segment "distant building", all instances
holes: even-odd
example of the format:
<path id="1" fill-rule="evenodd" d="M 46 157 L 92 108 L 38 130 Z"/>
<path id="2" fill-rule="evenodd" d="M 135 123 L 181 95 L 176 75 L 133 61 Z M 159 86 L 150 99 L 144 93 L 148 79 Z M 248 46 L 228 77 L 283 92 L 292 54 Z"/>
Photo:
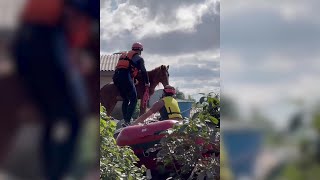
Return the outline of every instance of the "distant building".
<path id="1" fill-rule="evenodd" d="M 100 88 L 101 88 L 106 84 L 112 82 L 112 77 L 114 73 L 116 65 L 117 65 L 118 60 L 120 56 L 120 54 L 114 54 L 112 55 L 100 55 Z"/>
<path id="2" fill-rule="evenodd" d="M 117 64 L 120 54 L 115 54 L 111 55 L 100 55 L 100 89 L 106 84 L 112 82 L 112 77 L 115 71 L 115 68 Z M 122 104 L 122 101 L 118 101 L 111 115 L 113 117 L 117 119 L 123 119 L 121 108 Z"/>

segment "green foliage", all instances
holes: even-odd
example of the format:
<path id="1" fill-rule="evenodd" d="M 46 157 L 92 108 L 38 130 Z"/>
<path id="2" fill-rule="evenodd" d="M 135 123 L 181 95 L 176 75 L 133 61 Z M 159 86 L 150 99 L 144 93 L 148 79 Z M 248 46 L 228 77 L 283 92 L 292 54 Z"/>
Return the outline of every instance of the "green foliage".
<path id="1" fill-rule="evenodd" d="M 185 99 L 185 94 L 182 92 L 177 88 L 176 89 L 176 96 L 175 94 L 176 99 L 178 99 L 185 100 L 186 98 Z"/>
<path id="2" fill-rule="evenodd" d="M 196 100 L 190 95 L 189 94 L 187 100 L 193 101 L 195 104 Z"/>
<path id="3" fill-rule="evenodd" d="M 312 124 L 315 130 L 319 133 L 320 133 L 320 114 L 318 111 L 316 114 L 315 112 L 313 119 Z"/>
<path id="4" fill-rule="evenodd" d="M 201 107 L 197 115 L 191 120 L 186 119 L 182 122 L 178 124 L 173 128 L 168 130 L 165 137 L 161 139 L 160 144 L 161 149 L 158 154 L 158 161 L 163 163 L 167 167 L 172 167 L 173 171 L 171 176 L 175 179 L 191 179 L 205 177 L 208 179 L 218 179 L 220 175 L 220 158 L 213 155 L 208 157 L 203 155 L 208 152 L 209 147 L 212 147 L 216 152 L 220 152 L 220 139 L 219 130 L 216 125 L 220 118 L 219 111 L 220 111 L 218 98 L 209 95 L 201 99 L 200 103 Z"/>
<path id="5" fill-rule="evenodd" d="M 198 112 L 194 114 L 192 118 L 193 120 L 197 118 L 202 119 L 200 120 L 210 121 L 215 124 L 217 125 L 220 124 L 220 104 L 219 97 L 218 95 L 212 96 L 214 95 L 210 94 L 209 95 L 201 97 L 198 103 L 197 102 L 198 108 L 197 106 Z"/>
<path id="6" fill-rule="evenodd" d="M 221 156 L 220 165 L 220 178 L 223 180 L 233 180 L 234 178 L 231 170 L 230 167 L 229 163 L 228 162 L 226 149 L 225 151 L 223 144 L 223 140 L 221 140 L 220 143 L 220 147 L 221 151 L 220 156 Z"/>
<path id="7" fill-rule="evenodd" d="M 121 147 L 117 146 L 116 141 L 113 136 L 116 128 L 116 123 L 113 121 L 106 115 L 104 107 L 100 106 L 100 141 L 101 139 L 100 148 L 100 180 L 134 180 L 146 179 L 143 175 L 145 171 L 144 167 L 140 168 L 136 166 L 137 161 L 139 161 L 130 147 Z"/>
<path id="8" fill-rule="evenodd" d="M 231 121 L 238 120 L 239 118 L 239 113 L 237 107 L 237 106 L 233 100 L 227 96 L 222 96 L 221 101 L 221 115 L 225 118 L 223 119 L 233 120 Z"/>
<path id="9" fill-rule="evenodd" d="M 314 177 L 320 177 L 320 146 L 319 133 L 318 136 L 315 136 L 315 139 L 311 138 L 305 138 L 298 141 L 299 146 L 298 147 L 298 152 L 297 157 L 290 161 L 286 162 L 283 168 L 278 175 L 280 178 L 289 180 L 312 179 L 318 179 Z M 316 111 L 312 117 L 312 126 L 318 134 L 320 131 L 320 118 L 319 111 Z M 293 122 L 296 123 L 293 127 L 301 125 L 299 121 L 303 120 L 300 113 L 294 115 Z"/>
<path id="10" fill-rule="evenodd" d="M 132 116 L 133 119 L 137 119 L 139 116 L 140 110 L 140 106 L 141 100 L 138 100 L 137 104 L 135 108 L 135 110 Z"/>
<path id="11" fill-rule="evenodd" d="M 303 164 L 300 162 L 295 162 L 291 164 L 288 164 L 284 169 L 282 176 L 284 179 L 291 180 L 312 179 L 313 179 L 316 177 L 320 177 L 320 164 L 313 162 L 303 163 Z"/>

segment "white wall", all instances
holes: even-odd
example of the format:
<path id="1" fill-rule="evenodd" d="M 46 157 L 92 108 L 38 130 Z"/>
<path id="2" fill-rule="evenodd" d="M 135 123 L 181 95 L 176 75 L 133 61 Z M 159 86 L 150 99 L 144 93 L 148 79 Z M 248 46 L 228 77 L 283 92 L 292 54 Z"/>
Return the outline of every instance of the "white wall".
<path id="1" fill-rule="evenodd" d="M 101 76 L 100 74 L 100 89 L 106 84 L 110 82 L 112 82 L 112 76 Z"/>

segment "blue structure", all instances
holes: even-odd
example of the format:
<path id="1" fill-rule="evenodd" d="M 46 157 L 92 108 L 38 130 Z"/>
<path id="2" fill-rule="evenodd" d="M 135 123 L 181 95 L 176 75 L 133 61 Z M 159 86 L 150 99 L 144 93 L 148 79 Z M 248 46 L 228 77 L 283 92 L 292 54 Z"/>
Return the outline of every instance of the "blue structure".
<path id="1" fill-rule="evenodd" d="M 182 100 L 177 100 L 178 102 L 179 107 L 182 114 L 182 117 L 185 118 L 190 118 L 190 114 L 193 102 L 194 101 Z"/>
<path id="2" fill-rule="evenodd" d="M 222 124 L 223 129 L 222 134 L 223 142 L 228 155 L 229 164 L 232 171 L 236 179 L 240 178 L 241 176 L 245 176 L 250 177 L 253 175 L 256 161 L 259 152 L 260 152 L 263 141 L 264 135 L 260 128 L 245 127 L 241 126 L 237 127 L 237 125 L 231 125 L 234 127 L 230 128 L 226 127 Z"/>

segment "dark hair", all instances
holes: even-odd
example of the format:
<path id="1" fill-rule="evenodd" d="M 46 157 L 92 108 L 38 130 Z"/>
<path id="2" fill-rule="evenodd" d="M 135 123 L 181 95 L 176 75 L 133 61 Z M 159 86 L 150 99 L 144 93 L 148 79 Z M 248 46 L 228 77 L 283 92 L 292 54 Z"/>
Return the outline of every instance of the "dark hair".
<path id="1" fill-rule="evenodd" d="M 174 96 L 174 94 L 172 93 L 168 93 L 164 91 L 163 92 L 163 96 Z"/>

